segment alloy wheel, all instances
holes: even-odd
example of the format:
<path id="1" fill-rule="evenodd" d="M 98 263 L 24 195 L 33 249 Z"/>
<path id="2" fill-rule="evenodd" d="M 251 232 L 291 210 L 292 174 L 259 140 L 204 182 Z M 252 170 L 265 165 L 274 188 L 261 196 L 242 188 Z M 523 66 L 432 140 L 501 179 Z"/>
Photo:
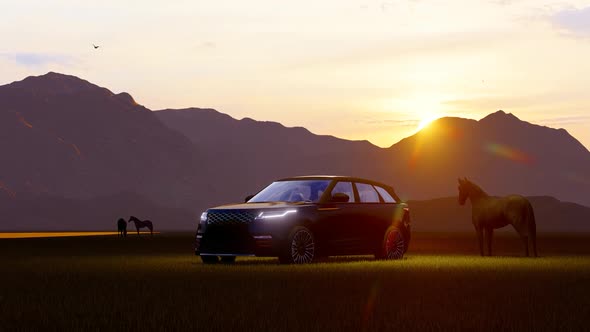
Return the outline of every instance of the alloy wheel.
<path id="1" fill-rule="evenodd" d="M 385 242 L 384 246 L 385 254 L 385 258 L 390 259 L 400 259 L 403 257 L 405 246 L 405 242 L 402 234 L 399 229 L 393 228 L 388 233 Z"/>
<path id="2" fill-rule="evenodd" d="M 299 229 L 293 235 L 291 243 L 291 253 L 292 261 L 299 264 L 304 263 L 311 263 L 314 257 L 315 247 L 313 236 L 307 229 Z"/>

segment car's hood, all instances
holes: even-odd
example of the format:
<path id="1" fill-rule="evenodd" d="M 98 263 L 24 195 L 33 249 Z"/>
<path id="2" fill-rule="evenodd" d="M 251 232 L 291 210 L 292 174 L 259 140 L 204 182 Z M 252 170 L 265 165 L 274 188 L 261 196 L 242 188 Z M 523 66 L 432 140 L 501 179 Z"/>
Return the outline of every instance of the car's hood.
<path id="1" fill-rule="evenodd" d="M 256 210 L 269 208 L 270 209 L 290 208 L 315 205 L 314 203 L 300 202 L 266 202 L 262 203 L 247 203 L 231 204 L 223 205 L 211 208 L 208 210 L 235 210 L 239 209 L 241 210 L 248 209 L 252 209 Z"/>

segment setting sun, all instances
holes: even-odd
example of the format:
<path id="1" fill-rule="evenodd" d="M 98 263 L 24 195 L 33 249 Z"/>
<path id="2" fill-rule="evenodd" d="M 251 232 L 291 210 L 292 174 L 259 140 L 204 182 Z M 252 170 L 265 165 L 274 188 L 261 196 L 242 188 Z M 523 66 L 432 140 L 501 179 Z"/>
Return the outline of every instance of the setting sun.
<path id="1" fill-rule="evenodd" d="M 439 118 L 440 118 L 440 116 L 436 114 L 425 114 L 427 115 L 423 116 L 418 125 L 417 130 L 419 131 L 427 127 L 430 123 Z"/>

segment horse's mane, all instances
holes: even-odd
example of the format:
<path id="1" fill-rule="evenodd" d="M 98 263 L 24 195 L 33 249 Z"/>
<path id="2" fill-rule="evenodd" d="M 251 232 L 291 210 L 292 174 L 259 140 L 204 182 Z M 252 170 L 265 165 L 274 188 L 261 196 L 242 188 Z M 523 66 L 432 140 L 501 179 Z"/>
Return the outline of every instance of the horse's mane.
<path id="1" fill-rule="evenodd" d="M 489 196 L 483 189 L 476 184 L 468 180 L 465 181 L 470 185 L 471 194 L 478 195 L 485 197 Z"/>

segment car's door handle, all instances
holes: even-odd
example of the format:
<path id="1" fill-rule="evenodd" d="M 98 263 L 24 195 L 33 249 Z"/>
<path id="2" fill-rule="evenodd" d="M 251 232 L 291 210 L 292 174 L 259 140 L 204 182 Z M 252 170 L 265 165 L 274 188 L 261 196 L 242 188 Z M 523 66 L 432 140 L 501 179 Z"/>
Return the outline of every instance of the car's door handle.
<path id="1" fill-rule="evenodd" d="M 331 211 L 338 210 L 341 208 L 335 207 L 330 207 L 328 208 L 318 208 L 318 211 Z"/>

